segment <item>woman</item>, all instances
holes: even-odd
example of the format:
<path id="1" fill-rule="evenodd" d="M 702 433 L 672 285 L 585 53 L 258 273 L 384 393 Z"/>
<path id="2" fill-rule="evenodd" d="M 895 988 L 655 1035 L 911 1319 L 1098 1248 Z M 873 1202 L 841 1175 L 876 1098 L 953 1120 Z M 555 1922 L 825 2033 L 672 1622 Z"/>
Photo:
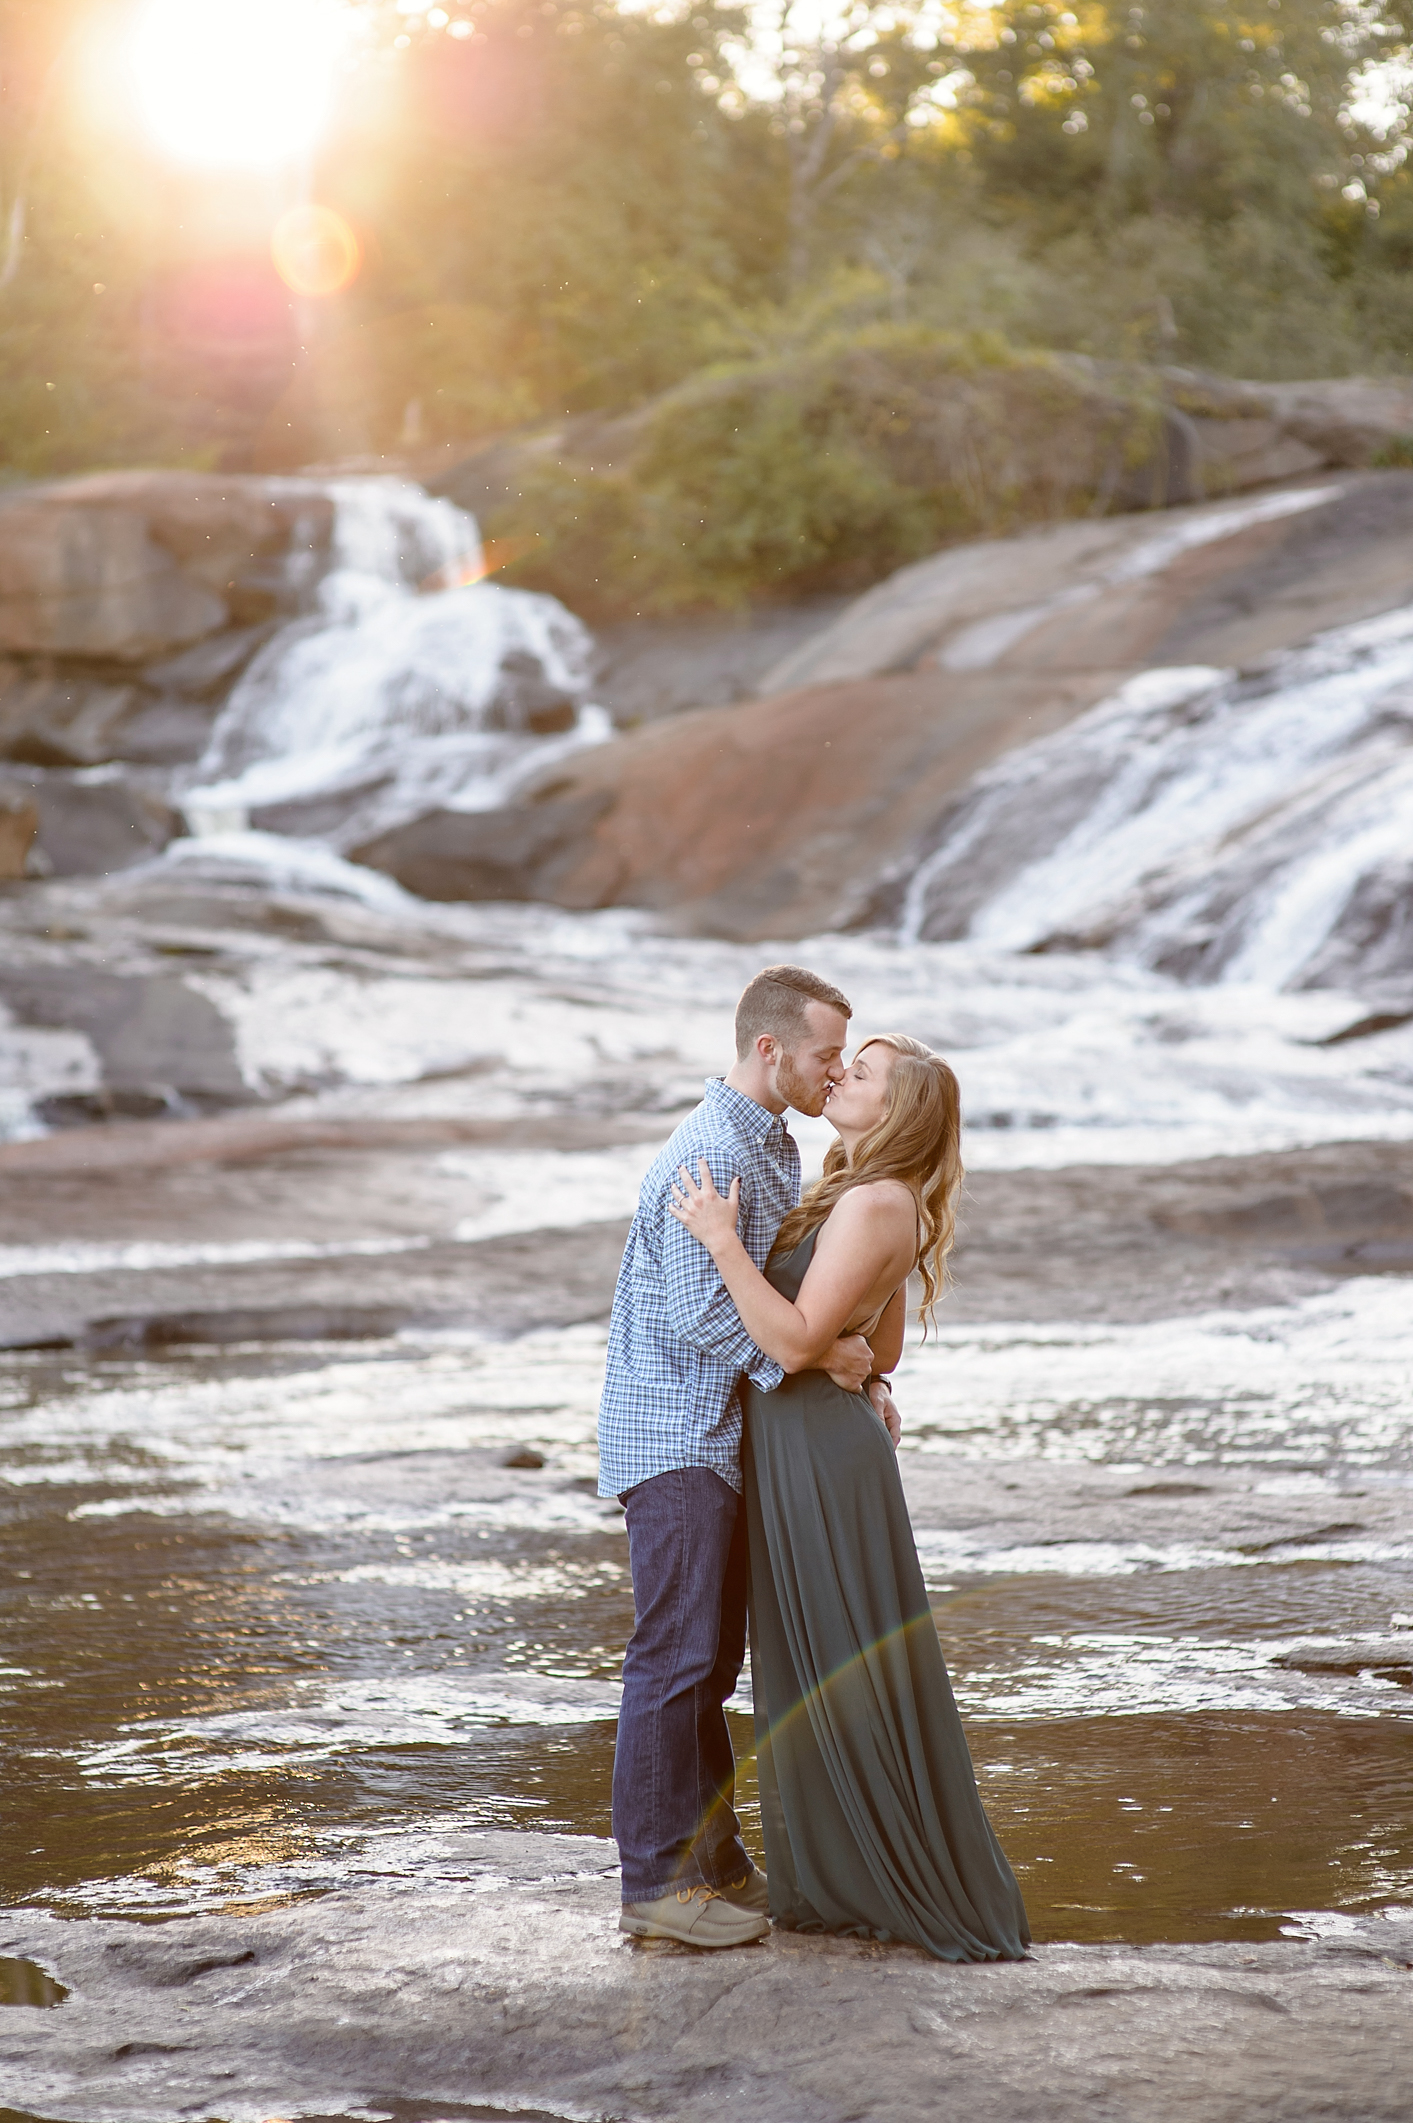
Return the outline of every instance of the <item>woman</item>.
<path id="1" fill-rule="evenodd" d="M 744 1383 L 744 1471 L 750 1547 L 752 1665 L 759 1775 L 771 1914 L 784 1927 L 908 1941 L 947 1961 L 1022 1958 L 1030 1937 L 1018 1887 L 983 1810 L 925 1590 L 890 1436 L 865 1394 L 847 1394 L 814 1366 L 839 1333 L 863 1332 L 876 1354 L 876 1376 L 889 1372 L 901 1354 L 908 1274 L 921 1270 L 926 1316 L 940 1291 L 961 1181 L 959 1086 L 948 1064 L 915 1039 L 889 1034 L 866 1042 L 824 1109 L 837 1134 L 820 1179 L 786 1220 L 763 1276 L 736 1233 L 738 1182 L 723 1199 L 702 1164 L 700 1188 L 682 1167 L 672 1213 L 710 1250 L 750 1337 L 788 1373 L 774 1393 Z"/>

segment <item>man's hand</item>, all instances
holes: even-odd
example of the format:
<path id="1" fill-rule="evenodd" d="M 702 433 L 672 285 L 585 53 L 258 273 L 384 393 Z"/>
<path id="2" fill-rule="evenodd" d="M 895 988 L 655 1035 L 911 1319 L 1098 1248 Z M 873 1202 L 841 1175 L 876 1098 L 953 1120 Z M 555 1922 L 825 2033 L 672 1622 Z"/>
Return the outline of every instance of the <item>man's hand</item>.
<path id="1" fill-rule="evenodd" d="M 897 1449 L 901 1435 L 901 1417 L 886 1380 L 875 1378 L 868 1388 L 868 1396 L 876 1412 L 886 1428 L 893 1446 Z"/>
<path id="2" fill-rule="evenodd" d="M 862 1390 L 873 1369 L 874 1357 L 869 1342 L 861 1335 L 852 1335 L 835 1341 L 826 1353 L 821 1366 L 836 1384 L 848 1393 L 856 1393 Z"/>

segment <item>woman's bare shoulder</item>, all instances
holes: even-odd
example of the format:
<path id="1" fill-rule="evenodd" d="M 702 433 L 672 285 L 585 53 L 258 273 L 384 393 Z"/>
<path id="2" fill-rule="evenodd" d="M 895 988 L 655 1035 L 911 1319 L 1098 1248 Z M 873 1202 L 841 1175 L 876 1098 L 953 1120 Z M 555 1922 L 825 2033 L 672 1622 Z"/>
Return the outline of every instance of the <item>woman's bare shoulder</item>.
<path id="1" fill-rule="evenodd" d="M 917 1221 L 917 1204 L 911 1189 L 901 1180 L 882 1178 L 849 1188 L 835 1205 L 826 1223 L 840 1229 L 846 1229 L 864 1224 L 889 1225 L 898 1220 L 910 1232 L 915 1229 Z"/>
<path id="2" fill-rule="evenodd" d="M 915 1206 L 915 1197 L 912 1189 L 902 1179 L 881 1177 L 850 1188 L 841 1198 L 840 1207 L 850 1202 L 860 1202 L 872 1207 Z"/>

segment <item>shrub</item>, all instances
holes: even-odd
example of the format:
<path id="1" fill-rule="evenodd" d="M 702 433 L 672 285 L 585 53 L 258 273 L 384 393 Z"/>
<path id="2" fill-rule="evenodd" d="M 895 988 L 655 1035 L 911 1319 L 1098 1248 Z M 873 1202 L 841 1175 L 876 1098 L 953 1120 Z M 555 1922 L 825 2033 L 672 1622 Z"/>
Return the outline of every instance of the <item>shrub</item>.
<path id="1" fill-rule="evenodd" d="M 509 579 L 554 591 L 593 616 L 859 590 L 895 568 L 948 542 L 1135 502 L 1135 477 L 1152 455 L 1163 419 L 1157 397 L 1135 371 L 1106 375 L 1081 358 L 1017 352 L 994 335 L 955 336 L 904 326 L 874 326 L 803 353 L 709 370 L 661 397 L 633 421 L 633 442 L 608 469 L 565 451 L 553 467 L 530 468 L 513 503 L 490 520 L 492 535 L 524 543 Z"/>

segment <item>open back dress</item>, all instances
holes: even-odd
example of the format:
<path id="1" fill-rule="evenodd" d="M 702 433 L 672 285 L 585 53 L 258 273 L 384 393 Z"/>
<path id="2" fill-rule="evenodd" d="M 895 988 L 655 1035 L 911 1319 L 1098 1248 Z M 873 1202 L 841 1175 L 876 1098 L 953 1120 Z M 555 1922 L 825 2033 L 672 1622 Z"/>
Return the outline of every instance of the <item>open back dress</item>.
<path id="1" fill-rule="evenodd" d="M 771 1915 L 785 1928 L 910 1942 L 947 1962 L 1023 1958 L 1030 1936 L 1019 1888 L 983 1808 L 927 1596 L 892 1444 L 866 1396 L 843 1391 L 822 1371 L 791 1375 L 768 1394 L 744 1381 L 744 1481 L 750 1551 L 750 1632 L 759 1782 Z M 793 1302 L 803 1282 L 817 1233 L 766 1269 L 771 1284 Z"/>

